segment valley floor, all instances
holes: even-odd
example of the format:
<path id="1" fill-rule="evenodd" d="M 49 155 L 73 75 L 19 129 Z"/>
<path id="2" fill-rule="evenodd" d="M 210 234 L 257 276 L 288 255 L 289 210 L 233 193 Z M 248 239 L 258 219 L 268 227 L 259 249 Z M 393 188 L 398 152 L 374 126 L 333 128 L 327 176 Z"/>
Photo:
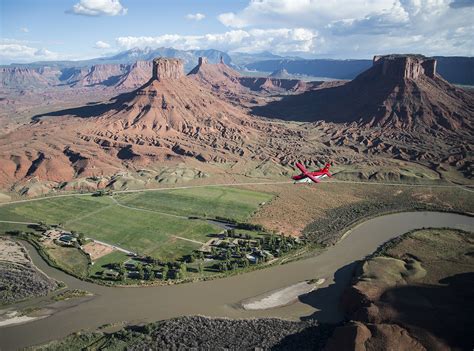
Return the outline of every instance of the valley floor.
<path id="1" fill-rule="evenodd" d="M 297 322 L 266 318 L 235 320 L 199 317 L 183 317 L 134 327 L 106 326 L 94 332 L 75 333 L 63 339 L 30 349 L 32 350 L 77 350 L 89 347 L 111 350 L 154 348 L 177 349 L 183 348 L 210 349 L 230 348 L 243 349 L 268 348 L 279 350 L 353 350 L 364 346 L 369 350 L 389 349 L 412 350 L 443 350 L 449 347 L 468 347 L 473 343 L 470 339 L 471 291 L 468 277 L 474 273 L 472 261 L 472 232 L 447 229 L 422 229 L 395 238 L 381 246 L 371 258 L 361 261 L 355 285 L 347 289 L 347 284 L 338 289 L 344 291 L 343 300 L 347 318 L 355 321 L 333 324 L 317 323 L 317 316 Z M 323 299 L 325 292 L 334 294 L 334 284 L 309 294 L 318 296 L 317 300 Z M 354 293 L 354 289 L 361 294 L 366 294 L 370 307 Z M 365 320 L 367 314 L 357 314 L 357 308 L 367 308 L 370 321 Z M 312 300 L 310 296 L 301 296 L 302 301 Z M 381 265 L 380 260 L 390 261 Z M 440 317 L 445 323 L 439 324 Z M 379 313 L 375 313 L 375 304 Z"/>

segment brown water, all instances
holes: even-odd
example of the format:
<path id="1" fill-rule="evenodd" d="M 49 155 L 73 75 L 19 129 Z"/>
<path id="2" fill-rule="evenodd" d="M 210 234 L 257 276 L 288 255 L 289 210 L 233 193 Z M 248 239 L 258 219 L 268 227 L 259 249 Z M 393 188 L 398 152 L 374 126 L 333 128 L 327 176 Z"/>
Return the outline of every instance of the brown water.
<path id="1" fill-rule="evenodd" d="M 125 321 L 132 323 L 146 322 L 196 314 L 217 317 L 244 318 L 257 317 L 278 317 L 297 320 L 307 318 L 316 318 L 321 321 L 332 322 L 340 320 L 342 315 L 338 308 L 338 300 L 341 292 L 350 281 L 354 262 L 373 252 L 381 244 L 408 231 L 424 227 L 448 227 L 474 231 L 474 218 L 450 213 L 424 212 L 408 212 L 382 216 L 365 222 L 348 232 L 344 239 L 317 256 L 284 265 L 212 281 L 159 287 L 123 288 L 101 286 L 81 281 L 48 266 L 30 246 L 29 250 L 35 264 L 50 276 L 64 282 L 71 288 L 87 290 L 94 293 L 95 297 L 87 301 L 56 312 L 51 317 L 24 324 L 0 328 L 0 350 L 12 350 L 63 337 L 70 333 L 84 329 L 92 330 L 104 324 Z M 320 289 L 300 298 L 298 302 L 284 307 L 267 310 L 246 311 L 237 307 L 240 301 L 269 291 L 285 287 L 307 279 L 322 278 L 327 279 Z"/>

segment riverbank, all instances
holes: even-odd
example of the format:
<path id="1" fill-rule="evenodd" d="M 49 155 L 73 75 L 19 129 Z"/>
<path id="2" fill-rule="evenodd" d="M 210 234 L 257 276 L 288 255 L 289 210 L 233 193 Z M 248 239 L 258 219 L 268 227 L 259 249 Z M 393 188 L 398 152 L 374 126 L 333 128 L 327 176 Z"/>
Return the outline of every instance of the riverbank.
<path id="1" fill-rule="evenodd" d="M 245 274 L 207 282 L 171 286 L 134 289 L 114 288 L 99 286 L 78 280 L 50 267 L 34 251 L 30 253 L 35 264 L 52 277 L 65 282 L 70 289 L 78 289 L 88 291 L 95 295 L 89 300 L 54 314 L 48 318 L 21 325 L 0 328 L 2 335 L 0 342 L 1 350 L 9 350 L 45 342 L 49 340 L 61 338 L 75 331 L 85 329 L 94 330 L 104 324 L 126 321 L 130 324 L 135 324 L 167 319 L 185 315 L 206 315 L 212 317 L 245 318 L 257 318 L 270 317 L 297 320 L 310 316 L 322 323 L 327 322 L 333 323 L 342 319 L 342 312 L 337 309 L 339 296 L 351 280 L 354 262 L 363 258 L 374 251 L 383 243 L 408 231 L 424 227 L 451 227 L 466 230 L 474 229 L 474 218 L 450 213 L 424 212 L 407 212 L 375 218 L 361 224 L 352 230 L 351 235 L 347 236 L 336 245 L 330 247 L 318 256 Z M 328 277 L 327 281 L 318 289 L 292 304 L 266 310 L 256 310 L 250 311 L 234 308 L 240 301 L 318 277 Z"/>
<path id="2" fill-rule="evenodd" d="M 473 345 L 474 339 L 472 335 L 473 296 L 472 285 L 474 274 L 474 233 L 450 229 L 422 229 L 407 233 L 390 241 L 382 246 L 359 265 L 352 283 L 344 292 L 341 303 L 348 320 L 343 326 L 337 328 L 328 345 L 328 350 L 334 351 L 364 347 L 368 349 L 379 349 L 382 344 L 385 349 L 422 350 L 468 349 Z"/>

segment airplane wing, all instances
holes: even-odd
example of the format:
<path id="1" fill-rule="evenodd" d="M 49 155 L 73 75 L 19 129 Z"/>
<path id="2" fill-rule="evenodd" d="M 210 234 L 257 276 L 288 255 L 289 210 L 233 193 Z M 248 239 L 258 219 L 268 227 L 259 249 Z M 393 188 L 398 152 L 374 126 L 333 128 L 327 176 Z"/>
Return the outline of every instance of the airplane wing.
<path id="1" fill-rule="evenodd" d="M 320 182 L 317 178 L 312 175 L 308 173 L 305 175 L 313 181 L 313 182 L 318 183 Z"/>
<path id="2" fill-rule="evenodd" d="M 298 162 L 295 164 L 296 166 L 301 172 L 306 174 L 308 171 L 306 169 L 301 163 Z"/>

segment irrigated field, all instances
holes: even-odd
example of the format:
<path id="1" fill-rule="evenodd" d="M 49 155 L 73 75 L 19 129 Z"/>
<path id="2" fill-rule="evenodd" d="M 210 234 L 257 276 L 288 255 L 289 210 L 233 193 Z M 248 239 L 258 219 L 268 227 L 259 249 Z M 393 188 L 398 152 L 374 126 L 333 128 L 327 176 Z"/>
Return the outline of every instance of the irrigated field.
<path id="1" fill-rule="evenodd" d="M 172 190 L 164 192 L 144 192 L 132 194 L 119 195 L 115 197 L 119 202 L 125 205 L 178 215 L 187 216 L 197 216 L 213 218 L 218 217 L 230 218 L 242 221 L 248 218 L 249 215 L 257 209 L 260 203 L 267 202 L 273 197 L 271 194 L 239 189 L 228 187 L 200 187 L 202 188 L 180 189 Z"/>
<path id="2" fill-rule="evenodd" d="M 271 194 L 233 188 L 211 187 L 201 188 L 127 194 L 119 195 L 114 198 L 107 196 L 98 197 L 88 196 L 75 196 L 47 199 L 16 204 L 0 206 L 0 220 L 10 221 L 43 222 L 50 224 L 60 224 L 65 229 L 82 233 L 87 237 L 106 242 L 143 255 L 150 255 L 166 260 L 172 260 L 189 253 L 210 239 L 209 235 L 219 233 L 221 229 L 203 220 L 186 218 L 186 216 L 207 216 L 211 218 L 218 216 L 227 217 L 242 221 L 249 217 L 258 207 L 260 203 L 271 199 Z"/>

